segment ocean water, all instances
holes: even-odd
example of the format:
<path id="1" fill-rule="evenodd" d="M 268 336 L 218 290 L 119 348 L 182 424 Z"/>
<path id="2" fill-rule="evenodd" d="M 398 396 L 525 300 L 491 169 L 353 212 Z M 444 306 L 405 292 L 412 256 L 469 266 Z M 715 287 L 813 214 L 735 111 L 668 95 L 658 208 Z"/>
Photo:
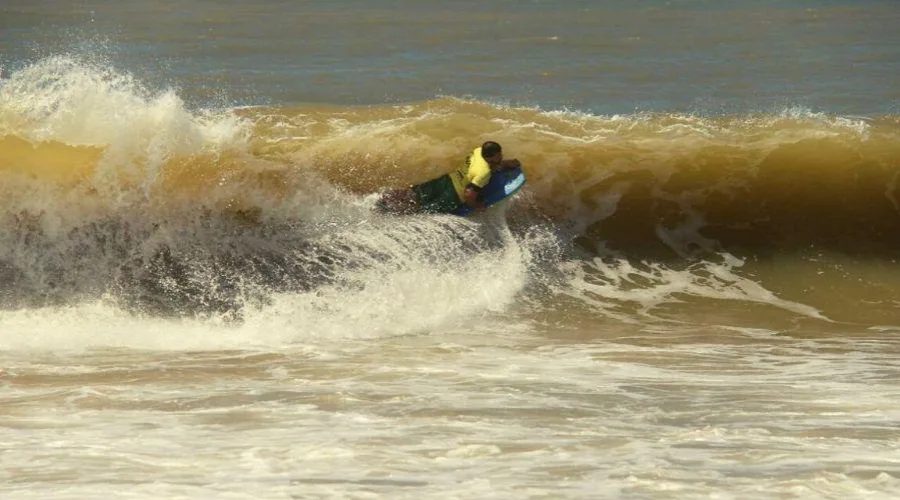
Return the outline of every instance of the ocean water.
<path id="1" fill-rule="evenodd" d="M 2 499 L 654 498 L 895 498 L 900 488 L 900 139 L 900 3 L 892 1 L 431 1 L 46 1 L 4 0 L 0 5 L 0 493 Z M 473 147 L 490 138 L 523 163 L 529 182 L 517 197 L 477 217 L 379 215 L 372 211 L 379 190 L 426 180 L 454 168 Z"/>

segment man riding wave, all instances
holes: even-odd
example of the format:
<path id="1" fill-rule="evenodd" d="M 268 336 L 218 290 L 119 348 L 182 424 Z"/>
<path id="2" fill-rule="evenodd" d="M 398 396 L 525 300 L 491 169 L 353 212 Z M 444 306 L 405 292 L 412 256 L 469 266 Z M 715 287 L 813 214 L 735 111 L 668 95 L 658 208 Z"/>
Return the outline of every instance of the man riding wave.
<path id="1" fill-rule="evenodd" d="M 497 142 L 487 141 L 473 151 L 458 169 L 434 179 L 403 189 L 396 189 L 385 193 L 377 203 L 377 208 L 384 213 L 405 214 L 420 212 L 429 213 L 454 213 L 463 203 L 476 210 L 485 208 L 478 198 L 479 192 L 490 182 L 492 174 L 502 169 L 513 169 L 522 166 L 517 159 L 504 160 L 501 146 Z"/>

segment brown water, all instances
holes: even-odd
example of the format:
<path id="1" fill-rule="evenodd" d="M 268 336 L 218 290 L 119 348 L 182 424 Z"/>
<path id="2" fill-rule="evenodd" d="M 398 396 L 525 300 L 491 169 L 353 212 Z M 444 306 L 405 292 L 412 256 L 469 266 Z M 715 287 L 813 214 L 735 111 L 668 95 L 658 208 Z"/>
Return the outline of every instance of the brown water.
<path id="1" fill-rule="evenodd" d="M 796 4 L 785 2 L 592 3 L 572 1 L 480 4 L 306 3 L 3 3 L 0 20 L 0 439 L 0 496 L 18 498 L 892 498 L 899 487 L 900 305 L 898 259 L 900 134 L 893 75 L 898 68 L 894 2 Z M 379 189 L 423 181 L 453 168 L 471 148 L 489 138 L 523 162 L 529 183 L 515 199 L 474 219 L 443 216 L 386 217 L 371 212 Z"/>

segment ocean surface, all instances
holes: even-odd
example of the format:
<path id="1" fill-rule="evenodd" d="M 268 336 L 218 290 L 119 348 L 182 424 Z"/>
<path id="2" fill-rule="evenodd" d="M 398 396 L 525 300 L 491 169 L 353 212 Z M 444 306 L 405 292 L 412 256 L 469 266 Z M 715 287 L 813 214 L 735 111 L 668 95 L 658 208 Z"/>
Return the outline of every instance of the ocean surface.
<path id="1" fill-rule="evenodd" d="M 900 15 L 896 0 L 452 1 L 346 0 L 4 1 L 0 2 L 0 498 L 7 499 L 739 499 L 894 499 L 900 489 Z M 372 212 L 380 190 L 423 181 L 449 171 L 485 139 L 501 142 L 506 158 L 519 158 L 530 180 L 516 198 L 470 219 L 436 215 L 386 216 Z"/>

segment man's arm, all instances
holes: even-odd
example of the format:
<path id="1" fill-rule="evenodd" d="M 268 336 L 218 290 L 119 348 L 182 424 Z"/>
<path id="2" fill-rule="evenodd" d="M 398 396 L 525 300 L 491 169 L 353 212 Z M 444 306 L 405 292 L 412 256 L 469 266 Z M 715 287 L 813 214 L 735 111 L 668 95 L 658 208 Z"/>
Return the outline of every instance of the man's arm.
<path id="1" fill-rule="evenodd" d="M 511 159 L 507 160 L 503 160 L 501 164 L 501 169 L 512 169 L 519 168 L 521 167 L 521 163 L 519 160 L 515 159 Z"/>
<path id="2" fill-rule="evenodd" d="M 464 198 L 464 203 L 473 208 L 477 210 L 483 208 L 482 204 L 476 199 L 481 189 L 473 184 L 469 184 L 465 189 L 463 194 Z"/>

